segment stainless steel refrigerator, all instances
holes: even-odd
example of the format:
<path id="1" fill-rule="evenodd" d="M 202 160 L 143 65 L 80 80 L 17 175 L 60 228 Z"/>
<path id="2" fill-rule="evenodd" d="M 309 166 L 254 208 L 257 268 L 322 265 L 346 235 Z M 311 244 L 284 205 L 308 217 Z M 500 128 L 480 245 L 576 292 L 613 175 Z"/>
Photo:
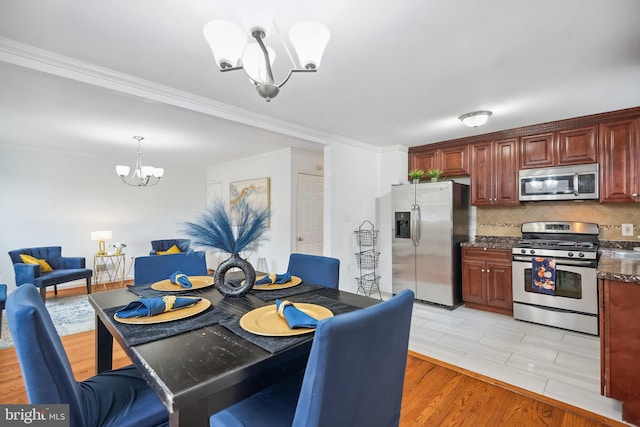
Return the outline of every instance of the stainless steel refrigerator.
<path id="1" fill-rule="evenodd" d="M 392 187 L 392 211 L 393 218 L 392 241 L 392 290 L 394 295 L 404 289 L 412 289 L 418 300 L 453 308 L 462 302 L 461 272 L 461 252 L 460 243 L 469 240 L 469 218 L 470 202 L 468 185 L 447 181 L 442 182 L 398 185 Z"/>

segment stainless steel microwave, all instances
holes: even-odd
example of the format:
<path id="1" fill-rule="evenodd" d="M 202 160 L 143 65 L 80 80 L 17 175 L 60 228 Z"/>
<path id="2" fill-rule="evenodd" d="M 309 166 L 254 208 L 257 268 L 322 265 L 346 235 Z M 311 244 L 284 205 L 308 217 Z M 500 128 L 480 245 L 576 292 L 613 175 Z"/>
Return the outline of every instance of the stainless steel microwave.
<path id="1" fill-rule="evenodd" d="M 599 199 L 599 167 L 597 163 L 589 164 L 548 168 L 519 170 L 519 201 L 525 201 L 582 200 Z"/>

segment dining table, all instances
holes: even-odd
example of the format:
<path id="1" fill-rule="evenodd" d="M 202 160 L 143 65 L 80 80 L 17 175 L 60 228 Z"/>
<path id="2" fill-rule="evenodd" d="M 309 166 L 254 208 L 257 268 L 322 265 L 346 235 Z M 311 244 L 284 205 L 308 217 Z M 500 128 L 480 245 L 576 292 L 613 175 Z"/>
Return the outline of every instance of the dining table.
<path id="1" fill-rule="evenodd" d="M 245 314 L 269 305 L 275 306 L 275 298 L 285 298 L 292 303 L 308 303 L 328 308 L 335 315 L 375 305 L 379 300 L 345 291 L 327 288 L 312 283 L 313 278 L 304 278 L 297 286 L 271 291 L 260 290 L 257 286 L 247 295 L 240 297 L 224 297 L 213 285 L 177 293 L 178 296 L 189 295 L 208 300 L 211 304 L 204 312 L 186 318 L 167 322 L 136 325 L 124 324 L 114 318 L 115 311 L 140 298 L 168 294 L 149 286 L 136 286 L 90 294 L 88 298 L 96 313 L 96 369 L 98 374 L 112 368 L 114 340 L 120 345 L 168 411 L 170 426 L 209 426 L 209 416 L 280 380 L 305 368 L 313 340 L 313 330 L 294 336 L 268 336 L 247 332 L 238 322 Z"/>

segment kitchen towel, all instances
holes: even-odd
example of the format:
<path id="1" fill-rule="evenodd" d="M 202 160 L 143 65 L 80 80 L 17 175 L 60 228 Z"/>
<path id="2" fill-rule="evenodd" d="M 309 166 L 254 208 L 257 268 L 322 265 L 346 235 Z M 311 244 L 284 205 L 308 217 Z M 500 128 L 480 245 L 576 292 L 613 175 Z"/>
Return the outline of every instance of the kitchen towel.
<path id="1" fill-rule="evenodd" d="M 534 291 L 555 296 L 556 284 L 556 276 L 555 259 L 550 257 L 532 257 L 532 287 Z"/>

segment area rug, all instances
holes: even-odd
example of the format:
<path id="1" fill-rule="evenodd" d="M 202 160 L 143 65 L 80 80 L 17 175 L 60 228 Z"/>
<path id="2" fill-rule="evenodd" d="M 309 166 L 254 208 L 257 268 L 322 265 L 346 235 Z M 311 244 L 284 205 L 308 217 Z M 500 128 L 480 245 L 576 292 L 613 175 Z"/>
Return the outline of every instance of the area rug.
<path id="1" fill-rule="evenodd" d="M 60 336 L 64 336 L 78 333 L 93 330 L 95 326 L 95 311 L 89 303 L 86 295 L 78 295 L 69 297 L 47 299 L 46 306 L 49 312 L 55 327 Z M 0 342 L 0 349 L 13 347 L 13 340 L 7 324 L 6 312 L 3 310 L 2 328 Z"/>

